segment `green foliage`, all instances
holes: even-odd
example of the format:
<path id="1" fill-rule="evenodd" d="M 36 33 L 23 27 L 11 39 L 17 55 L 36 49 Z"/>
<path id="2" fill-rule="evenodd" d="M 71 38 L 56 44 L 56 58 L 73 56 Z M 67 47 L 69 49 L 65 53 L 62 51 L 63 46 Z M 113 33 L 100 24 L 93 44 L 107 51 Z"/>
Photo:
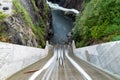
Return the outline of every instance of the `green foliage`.
<path id="1" fill-rule="evenodd" d="M 44 27 L 45 29 L 45 25 L 42 20 L 42 18 L 40 22 L 40 26 L 41 27 L 35 25 L 32 21 L 30 16 L 24 7 L 20 4 L 18 0 L 13 0 L 13 4 L 15 7 L 15 11 L 16 9 L 17 14 L 20 14 L 25 22 L 27 27 L 28 24 L 32 29 L 36 35 L 39 39 L 40 43 L 40 46 L 44 47 L 45 45 L 44 36 L 45 34 L 43 29 L 42 28 Z M 41 28 L 42 25 L 43 27 Z M 34 3 L 34 5 L 35 5 L 35 4 Z M 42 23 L 42 24 L 41 25 L 41 23 Z"/>
<path id="2" fill-rule="evenodd" d="M 114 37 L 113 36 L 112 41 L 116 41 L 120 40 L 120 35 L 118 35 Z"/>
<path id="3" fill-rule="evenodd" d="M 6 15 L 2 12 L 0 12 L 0 21 L 3 21 L 6 17 L 8 15 Z"/>
<path id="4" fill-rule="evenodd" d="M 87 4 L 89 1 L 90 3 L 90 0 L 85 0 Z"/>
<path id="5" fill-rule="evenodd" d="M 47 19 L 47 17 L 46 13 L 47 15 L 50 11 L 49 7 L 46 3 L 44 6 L 43 13 L 43 14 Z"/>
<path id="6" fill-rule="evenodd" d="M 6 34 L 6 30 L 5 32 L 6 28 L 6 27 L 1 24 L 0 25 L 0 41 L 2 41 L 6 42 L 7 39 L 5 38 Z M 0 12 L 0 22 L 4 22 L 2 21 L 8 16 L 2 12 Z"/>
<path id="7" fill-rule="evenodd" d="M 36 12 L 39 12 L 39 10 L 35 3 L 35 0 L 31 0 L 33 6 Z"/>
<path id="8" fill-rule="evenodd" d="M 74 35 L 73 35 L 76 42 L 80 44 L 81 44 L 82 41 L 82 44 L 85 43 L 83 44 L 85 45 L 81 45 L 84 46 L 101 41 L 107 41 L 105 40 L 109 41 L 115 36 L 119 35 L 120 33 L 120 5 L 119 7 L 120 3 L 120 0 L 90 0 L 86 5 L 82 13 L 77 16 L 76 19 L 74 31 Z M 80 46 L 76 46 L 79 47 L 80 47 Z"/>
<path id="9" fill-rule="evenodd" d="M 0 26 L 0 38 L 1 38 L 6 35 L 5 28 L 5 26 Z"/>
<path id="10" fill-rule="evenodd" d="M 4 30 L 6 28 L 4 26 L 0 26 L 0 32 Z"/>
<path id="11" fill-rule="evenodd" d="M 120 34 L 120 25 L 111 25 L 107 27 L 104 31 L 104 33 L 106 36 L 114 34 Z"/>
<path id="12" fill-rule="evenodd" d="M 103 25 L 97 26 L 93 26 L 90 31 L 91 32 L 91 36 L 92 38 L 98 40 L 96 39 L 100 39 L 105 35 L 105 31 L 103 31 L 107 28 L 108 22 L 107 21 L 102 24 Z"/>
<path id="13" fill-rule="evenodd" d="M 34 28 L 34 24 L 33 24 L 29 14 L 28 13 L 25 9 L 19 2 L 18 0 L 13 0 L 13 4 L 15 7 L 18 14 L 22 14 L 22 18 L 27 22 L 25 23 L 28 23 L 30 27 Z"/>

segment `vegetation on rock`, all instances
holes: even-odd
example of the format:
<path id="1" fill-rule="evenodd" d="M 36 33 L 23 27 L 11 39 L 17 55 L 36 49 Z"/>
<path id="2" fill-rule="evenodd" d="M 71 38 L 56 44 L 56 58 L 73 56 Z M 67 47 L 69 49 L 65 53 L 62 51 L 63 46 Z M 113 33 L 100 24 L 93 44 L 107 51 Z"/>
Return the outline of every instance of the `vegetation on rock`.
<path id="1" fill-rule="evenodd" d="M 5 32 L 6 28 L 5 26 L 0 26 L 0 40 L 3 42 L 7 42 L 6 31 Z"/>
<path id="2" fill-rule="evenodd" d="M 41 47 L 45 46 L 44 36 L 45 34 L 44 35 L 44 30 L 41 29 L 41 27 L 37 26 L 33 23 L 29 14 L 25 9 L 18 1 L 19 0 L 13 0 L 13 3 L 16 9 L 15 9 L 17 12 L 17 14 L 21 14 L 24 21 L 26 22 L 26 27 L 27 25 L 31 27 L 34 32 L 39 39 L 40 43 L 40 46 L 43 46 Z M 43 25 L 39 25 L 42 26 L 45 24 L 41 24 Z M 42 23 L 42 22 L 43 21 L 39 22 Z M 45 27 L 46 26 L 44 26 L 44 27 Z"/>
<path id="3" fill-rule="evenodd" d="M 13 14 L 11 16 L 7 17 L 6 16 L 6 15 L 1 12 L 0 13 L 0 41 L 4 42 L 8 42 L 18 44 L 30 46 L 39 47 L 44 47 L 45 45 L 45 32 L 46 34 L 45 30 L 47 26 L 48 27 L 50 26 L 46 23 L 49 23 L 49 15 L 48 15 L 50 12 L 49 8 L 45 1 L 46 0 L 29 0 L 31 1 L 27 0 L 26 0 L 24 5 L 24 2 L 22 0 L 18 1 L 20 0 L 12 0 L 13 2 Z M 42 5 L 40 6 L 41 8 L 38 7 L 38 5 Z M 30 9 L 32 10 L 29 10 Z"/>
<path id="4" fill-rule="evenodd" d="M 0 12 L 0 21 L 3 21 L 6 17 L 8 15 L 6 15 L 2 12 Z"/>
<path id="5" fill-rule="evenodd" d="M 120 3 L 120 0 L 87 0 L 87 2 L 82 13 L 77 16 L 76 19 L 74 30 L 74 31 L 73 35 L 76 42 L 77 47 L 80 47 L 89 45 L 99 43 L 105 42 L 112 41 L 120 40 L 120 5 L 119 7 Z"/>

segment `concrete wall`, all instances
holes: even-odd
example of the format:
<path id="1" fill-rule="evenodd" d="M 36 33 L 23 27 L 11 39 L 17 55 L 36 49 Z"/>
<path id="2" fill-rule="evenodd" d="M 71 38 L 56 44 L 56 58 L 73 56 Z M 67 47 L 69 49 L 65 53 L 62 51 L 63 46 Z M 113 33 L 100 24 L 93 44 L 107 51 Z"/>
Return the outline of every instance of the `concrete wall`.
<path id="1" fill-rule="evenodd" d="M 43 49 L 36 48 L 23 46 L 11 44 L 5 43 L 0 42 L 0 80 L 4 80 L 8 77 L 20 70 L 26 67 L 31 64 L 32 64 L 42 58 L 46 56 L 47 55 L 48 47 L 48 45 L 45 50 Z"/>
<path id="2" fill-rule="evenodd" d="M 112 42 L 101 44 L 91 46 L 80 48 L 78 48 L 74 49 L 74 51 L 75 55 L 82 59 L 91 63 L 97 66 L 103 68 L 101 69 L 107 70 L 111 72 L 116 75 L 120 76 L 120 41 L 115 41 L 117 42 Z"/>

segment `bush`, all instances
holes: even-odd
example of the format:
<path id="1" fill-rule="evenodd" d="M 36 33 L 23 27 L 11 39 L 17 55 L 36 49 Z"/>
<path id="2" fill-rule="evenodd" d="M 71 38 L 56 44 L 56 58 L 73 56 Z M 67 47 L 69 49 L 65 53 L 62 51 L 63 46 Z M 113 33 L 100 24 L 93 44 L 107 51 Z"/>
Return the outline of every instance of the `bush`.
<path id="1" fill-rule="evenodd" d="M 120 5 L 119 7 L 120 3 L 120 0 L 90 0 L 86 5 L 82 13 L 77 16 L 76 19 L 74 30 L 74 35 L 73 35 L 76 42 L 80 44 L 82 43 L 80 42 L 88 43 L 82 46 L 84 46 L 94 43 L 102 41 L 104 41 L 105 37 L 108 37 L 109 36 L 108 40 L 107 38 L 106 40 L 110 41 L 112 37 L 113 37 L 120 34 Z M 79 47 L 81 46 L 76 46 Z"/>
<path id="2" fill-rule="evenodd" d="M 112 41 L 116 41 L 120 40 L 120 35 L 118 35 L 114 37 L 113 36 Z"/>

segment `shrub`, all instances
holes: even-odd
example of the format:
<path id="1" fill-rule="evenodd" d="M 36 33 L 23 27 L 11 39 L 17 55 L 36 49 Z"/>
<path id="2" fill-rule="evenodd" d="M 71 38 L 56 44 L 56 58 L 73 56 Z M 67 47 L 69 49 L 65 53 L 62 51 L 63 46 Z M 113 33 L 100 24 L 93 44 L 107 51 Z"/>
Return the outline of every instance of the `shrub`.
<path id="1" fill-rule="evenodd" d="M 109 41 L 110 41 L 112 37 L 116 37 L 115 36 L 120 34 L 120 5 L 119 7 L 120 3 L 120 0 L 90 0 L 86 5 L 82 13 L 77 16 L 76 19 L 74 30 L 74 35 L 73 35 L 76 42 L 80 44 L 82 43 L 80 42 L 88 43 L 82 46 L 84 46 L 94 43 L 94 41 L 100 42 L 98 41 L 101 41 L 99 40 L 104 41 L 105 37 L 110 37 L 105 39 Z M 79 47 L 81 46 L 76 46 Z"/>
<path id="2" fill-rule="evenodd" d="M 120 40 L 120 35 L 118 35 L 114 37 L 113 36 L 112 41 L 116 41 Z"/>

